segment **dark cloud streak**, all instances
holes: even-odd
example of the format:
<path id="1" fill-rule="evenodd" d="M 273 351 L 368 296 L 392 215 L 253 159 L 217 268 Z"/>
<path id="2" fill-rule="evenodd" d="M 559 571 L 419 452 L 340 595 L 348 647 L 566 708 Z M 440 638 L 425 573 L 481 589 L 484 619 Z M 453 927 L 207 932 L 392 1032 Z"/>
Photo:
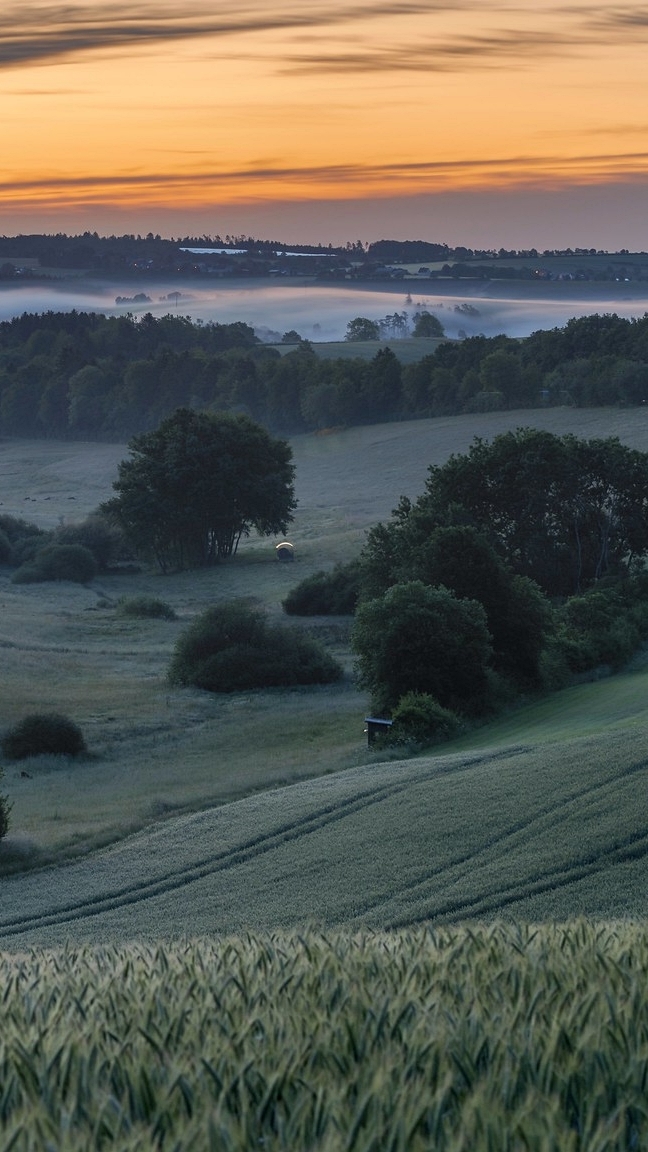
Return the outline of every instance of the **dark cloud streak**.
<path id="1" fill-rule="evenodd" d="M 111 6 L 83 5 L 61 7 L 36 5 L 17 8 L 0 17 L 0 68 L 41 63 L 95 51 L 136 46 L 140 44 L 228 36 L 240 33 L 269 32 L 279 30 L 324 28 L 335 24 L 362 21 L 369 16 L 422 15 L 452 7 L 453 11 L 474 6 L 475 0 L 469 0 L 453 5 L 415 0 L 383 0 L 370 8 L 361 3 L 333 6 L 313 5 L 311 9 L 303 5 L 296 11 L 273 8 L 270 12 L 263 6 L 227 10 L 223 5 L 221 14 L 207 11 L 199 5 L 189 6 L 180 17 L 176 7 L 116 4 Z"/>
<path id="2" fill-rule="evenodd" d="M 604 153 L 567 157 L 559 155 L 502 157 L 493 159 L 370 165 L 353 163 L 307 167 L 271 165 L 227 170 L 123 173 L 104 176 L 80 176 L 8 181 L 0 181 L 0 197 L 42 192 L 57 193 L 118 191 L 184 187 L 225 188 L 230 185 L 292 182 L 306 186 L 335 185 L 341 188 L 373 183 L 384 188 L 386 184 L 420 180 L 427 183 L 470 178 L 471 182 L 489 184 L 500 182 L 510 184 L 534 181 L 540 183 L 560 179 L 573 183 L 577 179 L 602 180 L 648 176 L 648 150 L 628 153 Z"/>
<path id="3" fill-rule="evenodd" d="M 430 17 L 440 13 L 473 12 L 478 20 L 484 17 L 483 0 L 383 0 L 371 5 L 362 0 L 326 4 L 324 0 L 303 0 L 298 4 L 287 0 L 272 7 L 263 0 L 252 0 L 235 7 L 232 0 L 207 3 L 195 0 L 179 11 L 175 5 L 138 3 L 129 6 L 121 0 L 114 5 L 85 3 L 58 5 L 28 3 L 0 14 L 0 69 L 80 57 L 92 52 L 132 48 L 141 45 L 281 31 L 318 33 L 336 25 L 357 24 L 378 17 Z M 488 32 L 433 39 L 427 24 L 428 39 L 422 43 L 367 43 L 347 52 L 325 47 L 322 51 L 288 54 L 276 58 L 276 66 L 285 72 L 456 71 L 466 67 L 492 67 L 497 61 L 526 63 L 535 58 L 580 53 L 588 48 L 607 47 L 611 42 L 633 44 L 648 27 L 648 6 L 575 4 L 559 7 L 535 30 L 528 28 L 529 9 L 505 2 L 489 4 L 485 14 L 491 22 L 495 17 L 509 24 L 521 24 Z"/>
<path id="4" fill-rule="evenodd" d="M 517 62 L 521 65 L 535 59 L 541 62 L 548 56 L 574 54 L 582 45 L 582 37 L 577 41 L 567 35 L 549 32 L 521 32 L 510 30 L 497 35 L 485 36 L 461 36 L 448 40 L 429 40 L 413 44 L 391 45 L 375 48 L 370 46 L 353 52 L 336 53 L 332 52 L 295 54 L 284 59 L 282 70 L 286 72 L 327 72 L 331 73 L 401 71 L 454 72 L 465 63 L 484 68 L 496 68 L 505 60 L 507 65 Z"/>

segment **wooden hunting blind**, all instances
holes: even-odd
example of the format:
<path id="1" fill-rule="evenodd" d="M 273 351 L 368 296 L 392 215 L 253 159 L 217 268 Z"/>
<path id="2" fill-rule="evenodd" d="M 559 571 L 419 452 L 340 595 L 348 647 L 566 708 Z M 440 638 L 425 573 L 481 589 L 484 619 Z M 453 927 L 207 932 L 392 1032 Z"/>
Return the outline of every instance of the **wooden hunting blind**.
<path id="1" fill-rule="evenodd" d="M 388 719 L 369 717 L 364 719 L 366 725 L 365 732 L 367 735 L 367 742 L 369 746 L 373 743 L 378 736 L 388 734 L 393 722 Z"/>

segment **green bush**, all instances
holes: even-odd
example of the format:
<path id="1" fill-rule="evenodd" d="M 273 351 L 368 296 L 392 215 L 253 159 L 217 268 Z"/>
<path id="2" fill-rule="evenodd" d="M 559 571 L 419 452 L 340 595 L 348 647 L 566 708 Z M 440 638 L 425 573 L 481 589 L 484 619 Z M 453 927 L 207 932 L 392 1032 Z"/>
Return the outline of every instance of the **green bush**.
<path id="1" fill-rule="evenodd" d="M 1 528 L 0 530 L 0 564 L 10 564 L 12 560 L 13 552 L 12 546 L 8 536 Z"/>
<path id="2" fill-rule="evenodd" d="M 357 668 L 360 684 L 371 691 L 373 707 L 380 713 L 390 713 L 407 692 L 422 692 L 436 698 L 442 706 L 464 715 L 481 715 L 493 707 L 495 680 L 491 673 L 492 650 L 484 609 L 476 600 L 457 598 L 445 587 L 429 587 L 418 580 L 392 586 L 382 597 L 360 602 L 358 607 L 352 633 L 352 646 L 357 655 Z"/>
<path id="3" fill-rule="evenodd" d="M 47 754 L 77 756 L 86 751 L 85 742 L 79 726 L 63 715 L 56 713 L 32 713 L 4 733 L 1 746 L 3 756 L 11 760 L 20 760 L 32 756 Z"/>
<path id="4" fill-rule="evenodd" d="M 37 552 L 33 559 L 16 571 L 11 581 L 18 584 L 64 580 L 84 584 L 92 580 L 97 575 L 97 563 L 92 553 L 82 545 L 71 544 L 67 545 L 49 545 Z"/>
<path id="5" fill-rule="evenodd" d="M 413 691 L 405 694 L 399 701 L 392 714 L 393 725 L 390 734 L 390 742 L 406 742 L 427 746 L 443 742 L 450 739 L 459 732 L 461 724 L 457 715 L 449 709 L 444 709 L 432 695 Z"/>
<path id="6" fill-rule="evenodd" d="M 42 536 L 31 535 L 19 538 L 12 546 L 11 563 L 15 568 L 29 563 L 48 545 L 50 537 L 44 533 Z"/>
<path id="7" fill-rule="evenodd" d="M 98 513 L 94 513 L 78 524 L 70 524 L 57 529 L 54 534 L 54 543 L 58 545 L 81 545 L 93 554 L 99 571 L 105 571 L 117 561 L 124 547 L 124 537 L 119 528 L 109 522 L 107 518 Z"/>
<path id="8" fill-rule="evenodd" d="M 283 603 L 284 610 L 287 614 L 304 616 L 315 615 L 352 615 L 355 611 L 358 601 L 360 582 L 360 566 L 356 560 L 345 565 L 339 563 L 330 571 L 320 571 L 304 579 L 289 592 Z"/>
<path id="9" fill-rule="evenodd" d="M 169 670 L 169 681 L 174 684 L 196 687 L 215 692 L 229 692 L 253 688 L 290 686 L 329 683 L 341 679 L 342 669 L 320 644 L 297 629 L 268 623 L 262 613 L 239 600 L 205 611 L 178 640 Z"/>
<path id="10" fill-rule="evenodd" d="M 642 585 L 636 581 L 630 580 L 608 586 L 604 586 L 580 596 L 574 596 L 560 609 L 556 644 L 571 673 L 585 673 L 605 664 L 617 670 L 630 659 L 648 633 L 648 606 Z"/>
<path id="11" fill-rule="evenodd" d="M 31 560 L 38 550 L 44 546 L 50 538 L 50 534 L 23 519 L 3 513 L 0 517 L 0 563 L 5 563 L 17 566 Z M 8 541 L 9 548 L 6 547 L 5 541 Z"/>
<path id="12" fill-rule="evenodd" d="M 5 513 L 0 515 L 0 528 L 8 537 L 12 545 L 15 545 L 18 540 L 31 536 L 36 537 L 45 537 L 47 533 L 33 524 L 20 518 Z"/>
<path id="13" fill-rule="evenodd" d="M 177 620 L 177 615 L 174 609 L 166 602 L 155 598 L 142 595 L 133 597 L 120 599 L 117 605 L 117 615 L 134 618 L 146 618 L 172 620 Z"/>
<path id="14" fill-rule="evenodd" d="M 0 840 L 6 836 L 9 828 L 9 816 L 11 807 L 6 796 L 0 795 Z M 0 770 L 0 779 L 2 778 L 3 774 L 1 767 Z"/>

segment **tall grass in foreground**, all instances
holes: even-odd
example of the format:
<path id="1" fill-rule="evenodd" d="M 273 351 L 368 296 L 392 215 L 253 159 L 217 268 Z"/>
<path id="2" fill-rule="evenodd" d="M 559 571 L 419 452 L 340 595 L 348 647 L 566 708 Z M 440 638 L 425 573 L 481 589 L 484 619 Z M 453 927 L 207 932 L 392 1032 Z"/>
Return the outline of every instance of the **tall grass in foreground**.
<path id="1" fill-rule="evenodd" d="M 279 934 L 193 941 L 163 947 L 149 944 L 0 956 L 0 1140 L 3 1151 L 168 1149 L 174 1152 L 265 1149 L 377 1152 L 558 1152 L 646 1149 L 648 1138 L 648 927 L 642 924 L 595 924 L 583 921 L 564 926 L 501 926 L 369 934 Z"/>

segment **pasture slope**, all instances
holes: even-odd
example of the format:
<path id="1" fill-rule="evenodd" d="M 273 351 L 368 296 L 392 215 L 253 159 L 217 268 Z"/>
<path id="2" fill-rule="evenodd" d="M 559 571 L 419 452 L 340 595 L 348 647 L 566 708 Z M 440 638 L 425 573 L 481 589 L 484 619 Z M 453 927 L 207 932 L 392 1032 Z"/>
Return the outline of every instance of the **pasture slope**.
<path id="1" fill-rule="evenodd" d="M 316 925 L 377 929 L 497 918 L 644 917 L 648 911 L 647 672 L 640 664 L 624 676 L 580 686 L 529 706 L 436 752 L 413 759 L 368 762 L 361 735 L 365 699 L 348 680 L 338 693 L 248 694 L 244 701 L 218 701 L 199 691 L 170 694 L 163 677 L 178 627 L 215 598 L 246 594 L 276 611 L 289 583 L 356 550 L 368 525 L 387 515 L 402 492 L 417 496 L 428 465 L 466 448 L 473 437 L 527 424 L 595 436 L 617 434 L 625 443 L 648 449 L 648 412 L 582 412 L 549 410 L 366 428 L 296 441 L 298 516 L 294 529 L 300 563 L 287 567 L 265 562 L 273 546 L 249 541 L 236 562 L 219 572 L 165 577 L 147 574 L 106 578 L 99 589 L 1 586 L 8 609 L 0 629 L 7 671 L 0 721 L 8 724 L 25 703 L 62 708 L 89 730 L 98 759 L 65 771 L 51 764 L 29 766 L 29 780 L 9 767 L 2 787 L 15 801 L 13 830 L 57 851 L 78 836 L 86 855 L 58 866 L 3 877 L 0 913 L 0 947 L 12 952 L 47 945 L 167 938 Z M 0 450 L 0 479 L 5 509 L 51 524 L 72 494 L 82 515 L 109 493 L 110 463 L 124 454 L 115 446 L 42 446 L 29 445 L 29 476 L 20 473 L 21 445 L 11 444 Z M 169 598 L 182 617 L 178 626 L 144 621 L 122 625 L 97 600 L 143 591 Z M 91 832 L 112 843 L 92 852 Z M 35 482 L 46 458 L 48 490 Z"/>

